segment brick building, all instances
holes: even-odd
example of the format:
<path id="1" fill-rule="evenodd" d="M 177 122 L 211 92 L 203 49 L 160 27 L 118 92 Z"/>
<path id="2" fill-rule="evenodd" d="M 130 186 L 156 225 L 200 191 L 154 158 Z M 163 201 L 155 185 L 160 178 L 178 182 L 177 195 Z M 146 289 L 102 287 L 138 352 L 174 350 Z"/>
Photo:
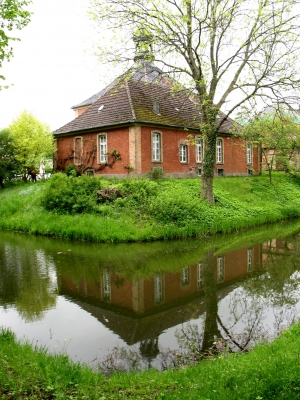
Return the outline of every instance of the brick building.
<path id="1" fill-rule="evenodd" d="M 55 171 L 63 171 L 68 165 L 73 164 L 84 173 L 111 176 L 125 176 L 130 173 L 140 176 L 157 167 L 161 167 L 166 175 L 176 177 L 192 177 L 201 175 L 203 158 L 205 150 L 201 134 L 199 109 L 195 101 L 183 91 L 172 91 L 173 83 L 154 65 L 144 61 L 140 66 L 132 69 L 130 73 L 120 77 L 101 91 L 74 107 L 75 119 L 53 132 L 57 146 L 55 161 Z M 215 175 L 245 175 L 260 172 L 258 149 L 251 144 L 233 136 L 230 132 L 234 121 L 228 118 L 222 125 L 216 142 L 216 158 Z"/>

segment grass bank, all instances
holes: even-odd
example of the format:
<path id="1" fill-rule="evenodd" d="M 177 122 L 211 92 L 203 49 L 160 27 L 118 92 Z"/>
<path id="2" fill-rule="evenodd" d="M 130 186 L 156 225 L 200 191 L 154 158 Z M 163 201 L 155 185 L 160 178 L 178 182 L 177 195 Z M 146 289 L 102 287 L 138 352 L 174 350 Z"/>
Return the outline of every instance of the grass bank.
<path id="1" fill-rule="evenodd" d="M 74 240 L 81 240 L 101 242 L 126 242 L 181 238 L 236 231 L 247 227 L 264 224 L 300 216 L 300 182 L 281 173 L 274 173 L 271 184 L 267 176 L 237 177 L 214 179 L 214 189 L 216 204 L 212 206 L 199 197 L 200 179 L 166 179 L 154 181 L 143 179 L 128 179 L 120 181 L 113 179 L 80 177 L 70 178 L 62 174 L 53 175 L 49 181 L 21 184 L 0 190 L 0 228 L 5 229 Z M 106 200 L 99 200 L 97 190 L 115 189 Z"/>
<path id="2" fill-rule="evenodd" d="M 94 372 L 88 367 L 73 363 L 64 355 L 50 356 L 45 349 L 34 348 L 29 344 L 17 342 L 12 333 L 4 329 L 0 332 L 0 399 L 7 399 L 153 399 L 174 399 L 221 400 L 254 399 L 258 400 L 281 399 L 300 399 L 299 359 L 300 337 L 300 325 L 296 325 L 282 334 L 280 338 L 271 343 L 258 345 L 248 354 L 231 354 L 204 361 L 197 365 L 177 370 L 167 370 L 161 373 L 151 370 L 139 373 L 119 373 L 108 378 Z"/>

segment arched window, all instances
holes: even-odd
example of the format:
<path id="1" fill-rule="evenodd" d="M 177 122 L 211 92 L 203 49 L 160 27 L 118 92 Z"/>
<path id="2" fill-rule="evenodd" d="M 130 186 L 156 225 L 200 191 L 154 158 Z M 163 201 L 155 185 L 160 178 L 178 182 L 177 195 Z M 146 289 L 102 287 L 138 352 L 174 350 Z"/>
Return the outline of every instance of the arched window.
<path id="1" fill-rule="evenodd" d="M 187 163 L 188 161 L 188 146 L 185 144 L 180 144 L 180 150 L 179 154 L 180 158 L 180 163 Z"/>
<path id="2" fill-rule="evenodd" d="M 253 162 L 253 152 L 252 143 L 248 142 L 247 143 L 247 164 L 252 164 Z"/>
<path id="3" fill-rule="evenodd" d="M 161 161 L 161 133 L 159 132 L 152 132 L 152 161 L 159 162 L 157 161 Z"/>
<path id="4" fill-rule="evenodd" d="M 203 139 L 199 137 L 196 137 L 196 162 L 198 163 L 202 163 L 203 159 Z"/>
<path id="5" fill-rule="evenodd" d="M 107 135 L 105 134 L 99 134 L 98 137 L 98 161 L 101 165 L 102 164 L 107 162 Z"/>
<path id="6" fill-rule="evenodd" d="M 218 163 L 222 163 L 224 162 L 223 149 L 223 140 L 221 139 L 217 139 L 216 146 L 216 162 Z"/>
<path id="7" fill-rule="evenodd" d="M 74 140 L 74 165 L 80 165 L 82 164 L 83 146 L 83 138 L 81 137 L 75 137 Z"/>

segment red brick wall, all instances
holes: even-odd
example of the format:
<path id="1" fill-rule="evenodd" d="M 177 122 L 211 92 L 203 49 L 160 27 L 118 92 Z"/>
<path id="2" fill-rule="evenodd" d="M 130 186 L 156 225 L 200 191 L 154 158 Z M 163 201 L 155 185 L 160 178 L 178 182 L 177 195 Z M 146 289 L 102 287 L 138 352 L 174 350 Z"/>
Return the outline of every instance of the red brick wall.
<path id="1" fill-rule="evenodd" d="M 67 166 L 74 163 L 74 137 L 82 136 L 84 140 L 83 146 L 84 150 L 83 158 L 85 167 L 89 166 L 95 169 L 97 174 L 125 174 L 129 171 L 123 165 L 129 165 L 129 147 L 128 128 L 121 128 L 109 131 L 83 134 L 83 135 L 78 134 L 78 135 L 63 137 L 57 139 L 57 154 L 58 170 L 63 170 Z M 121 154 L 121 160 L 117 160 L 111 168 L 107 165 L 104 169 L 99 169 L 100 165 L 98 162 L 97 141 L 97 135 L 100 133 L 102 134 L 107 133 L 107 150 L 109 153 L 114 149 Z M 108 159 L 108 163 L 112 162 L 113 158 L 109 155 Z M 93 156 L 89 156 L 88 152 L 93 152 Z"/>
<path id="2" fill-rule="evenodd" d="M 184 164 L 180 163 L 179 156 L 179 145 L 184 144 L 188 137 L 188 132 L 180 130 L 164 129 L 154 129 L 150 127 L 142 127 L 142 174 L 158 166 L 162 167 L 165 173 L 173 174 L 177 173 L 183 175 L 193 175 L 197 173 L 197 169 L 202 167 L 202 164 L 196 162 L 196 147 L 192 145 L 188 147 L 188 163 Z M 224 169 L 224 175 L 247 174 L 247 169 L 252 167 L 247 165 L 245 142 L 241 139 L 223 136 L 218 137 L 223 139 L 224 149 L 224 163 L 216 165 L 215 170 L 216 174 L 218 168 Z M 161 132 L 162 142 L 162 162 L 152 162 L 151 147 L 151 131 Z M 253 147 L 253 165 L 254 173 L 259 173 L 259 164 L 258 149 Z"/>
<path id="3" fill-rule="evenodd" d="M 95 168 L 97 174 L 112 175 L 117 174 L 122 175 L 126 175 L 129 171 L 124 167 L 130 165 L 129 154 L 129 129 L 126 127 L 103 132 L 80 134 L 66 137 L 58 138 L 57 143 L 58 150 L 57 154 L 58 170 L 62 170 L 68 165 L 73 163 L 74 136 L 82 136 L 84 139 L 84 166 L 90 166 Z M 180 163 L 179 156 L 179 144 L 185 144 L 188 137 L 188 132 L 182 130 L 162 129 L 155 129 L 143 126 L 141 130 L 141 173 L 143 174 L 149 171 L 154 167 L 162 167 L 165 173 L 180 177 L 196 176 L 198 172 L 198 168 L 202 168 L 202 163 L 196 163 L 196 147 L 192 145 L 188 147 L 188 163 Z M 245 142 L 240 139 L 227 136 L 218 136 L 223 139 L 224 155 L 224 163 L 216 165 L 215 170 L 216 175 L 218 168 L 224 170 L 224 175 L 247 175 L 247 169 L 253 167 L 247 165 Z M 120 153 L 122 159 L 117 161 L 112 167 L 99 168 L 97 150 L 93 156 L 89 158 L 87 152 L 97 148 L 97 133 L 107 133 L 107 149 L 110 153 L 114 148 Z M 151 133 L 154 131 L 161 132 L 162 142 L 162 162 L 152 162 Z M 259 156 L 257 147 L 253 147 L 253 166 L 254 173 L 259 173 Z M 112 158 L 109 156 L 108 162 L 112 163 Z"/>

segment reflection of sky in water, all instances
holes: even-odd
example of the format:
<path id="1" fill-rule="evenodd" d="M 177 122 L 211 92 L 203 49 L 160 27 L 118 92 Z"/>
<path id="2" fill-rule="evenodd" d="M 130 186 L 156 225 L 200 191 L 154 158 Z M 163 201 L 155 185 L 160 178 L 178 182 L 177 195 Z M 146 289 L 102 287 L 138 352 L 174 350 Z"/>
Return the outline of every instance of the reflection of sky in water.
<path id="1" fill-rule="evenodd" d="M 79 290 L 81 279 L 86 287 L 92 282 L 90 276 L 84 281 L 81 266 L 77 270 L 77 275 L 68 274 L 79 255 L 73 258 L 60 269 L 57 266 L 61 252 L 30 248 L 30 250 L 14 244 L 3 244 L 6 280 L 10 283 L 9 276 L 13 277 L 12 287 L 16 296 L 14 300 L 7 303 L 3 299 L 3 306 L 0 306 L 0 325 L 11 328 L 18 338 L 26 338 L 31 343 L 48 347 L 50 352 L 67 352 L 75 361 L 90 362 L 96 359 L 100 360 L 116 347 L 125 347 L 139 351 L 140 343 L 130 346 L 115 333 L 98 320 L 91 312 L 98 305 L 89 304 L 89 297 L 76 299 L 77 292 L 82 295 Z M 256 330 L 272 336 L 278 326 L 282 328 L 300 315 L 300 292 L 298 284 L 300 280 L 300 272 L 296 271 L 291 275 L 284 275 L 284 296 L 279 292 L 262 292 L 267 294 L 265 298 L 260 290 L 266 283 L 270 283 L 274 277 L 267 271 L 258 276 L 248 275 L 249 279 L 236 284 L 229 283 L 218 289 L 218 314 L 225 328 L 233 335 L 238 335 L 251 328 L 251 324 L 255 323 Z M 173 323 L 177 324 L 160 333 L 158 343 L 160 349 L 178 349 L 177 335 L 191 324 L 197 325 L 199 334 L 203 334 L 206 316 L 205 307 L 205 298 L 203 292 L 197 292 L 192 301 L 182 299 L 182 306 L 177 304 L 175 308 L 171 305 L 162 303 L 159 308 L 150 309 L 153 316 L 142 316 L 119 318 L 117 313 L 108 302 L 103 306 L 102 299 L 94 297 L 100 302 L 99 311 L 99 318 L 111 318 L 104 315 L 111 315 L 113 321 L 106 321 L 112 328 L 119 324 L 133 324 L 127 326 L 127 334 L 134 337 L 135 329 L 143 331 L 143 325 L 150 321 L 155 326 L 156 316 L 160 326 L 169 326 Z M 83 309 L 74 302 L 61 295 L 56 295 L 60 277 L 59 273 L 66 273 L 62 276 L 74 292 L 74 301 L 83 301 L 83 306 L 87 307 L 88 311 Z M 100 284 L 104 275 L 104 270 L 96 268 L 95 279 Z M 279 306 L 281 300 L 287 299 L 291 300 L 291 304 Z M 25 303 L 25 293 L 32 302 L 32 308 Z M 228 337 L 218 322 L 218 327 L 224 338 Z M 30 319 L 30 313 L 26 316 L 26 306 L 36 318 Z M 163 280 L 159 289 L 163 294 L 165 282 Z M 140 286 L 136 285 L 135 294 L 138 298 Z M 71 256 L 70 250 L 65 250 L 64 257 Z M 169 325 L 161 324 L 165 316 Z M 96 285 L 92 290 L 98 290 L 97 295 L 101 292 Z M 44 294 L 44 300 L 38 297 L 40 293 Z M 125 283 L 120 279 L 120 288 Z M 190 277 L 184 276 L 189 283 Z M 186 289 L 190 286 L 185 285 L 182 290 Z M 111 276 L 107 273 L 108 282 Z M 274 286 L 266 284 L 266 288 Z M 29 278 L 25 278 L 27 271 Z M 183 318 L 176 318 L 181 314 Z M 179 320 L 186 321 L 179 324 Z M 176 273 L 181 274 L 179 269 Z M 9 284 L 5 288 L 10 288 Z M 129 300 L 133 302 L 133 297 Z"/>
<path id="2" fill-rule="evenodd" d="M 17 311 L 12 308 L 5 310 L 0 306 L 0 317 L 2 326 L 9 327 L 17 334 L 18 338 L 27 338 L 30 343 L 44 345 L 52 352 L 67 352 L 74 360 L 88 363 L 97 358 L 101 360 L 115 347 L 127 347 L 139 350 L 138 344 L 128 347 L 126 343 L 89 313 L 70 301 L 66 300 L 63 296 L 58 296 L 56 308 L 46 311 L 43 319 L 35 322 L 24 322 Z M 236 334 L 242 333 L 255 314 L 253 305 L 259 303 L 259 326 L 269 333 L 273 335 L 276 318 L 281 317 L 281 309 L 277 307 L 268 307 L 269 300 L 262 298 L 256 299 L 246 296 L 242 288 L 236 288 L 219 302 L 218 314 L 227 329 Z M 197 318 L 172 327 L 163 332 L 159 337 L 159 349 L 178 349 L 178 344 L 176 335 L 190 324 L 197 324 L 199 333 L 203 333 L 205 317 L 205 313 Z M 291 316 L 298 314 L 300 310 L 300 301 L 296 305 L 284 310 L 283 317 L 283 325 L 290 321 Z M 237 323 L 231 312 L 233 303 L 235 315 L 239 317 Z M 299 291 L 294 291 L 294 295 L 299 297 Z M 203 302 L 199 300 L 199 305 Z"/>
<path id="3" fill-rule="evenodd" d="M 56 308 L 46 312 L 44 317 L 41 321 L 27 323 L 22 320 L 17 311 L 12 309 L 5 310 L 0 306 L 0 318 L 2 326 L 9 327 L 17 334 L 18 338 L 26 338 L 32 343 L 45 345 L 52 352 L 64 352 L 65 347 L 67 347 L 67 353 L 76 361 L 89 362 L 97 357 L 101 357 L 116 346 L 126 346 L 125 342 L 98 321 L 98 320 L 75 304 L 68 301 L 59 295 L 57 302 Z"/>

